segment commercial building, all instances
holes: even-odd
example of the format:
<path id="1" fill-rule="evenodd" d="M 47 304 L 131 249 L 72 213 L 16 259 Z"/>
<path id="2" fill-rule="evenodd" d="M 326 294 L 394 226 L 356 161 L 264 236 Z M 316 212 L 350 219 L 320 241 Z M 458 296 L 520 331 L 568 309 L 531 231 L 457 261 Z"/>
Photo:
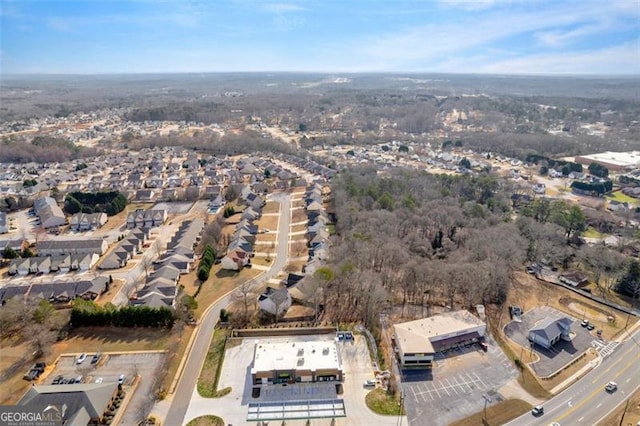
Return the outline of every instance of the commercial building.
<path id="1" fill-rule="evenodd" d="M 344 373 L 341 358 L 335 342 L 326 340 L 324 341 L 268 342 L 260 342 L 255 345 L 254 358 L 251 372 L 253 384 L 273 384 L 306 382 L 343 381 Z"/>
<path id="2" fill-rule="evenodd" d="M 618 152 L 610 152 L 606 152 L 588 155 L 578 156 L 574 158 L 574 162 L 587 166 L 594 162 L 608 168 L 611 171 L 621 171 L 634 169 L 640 167 L 640 151 Z"/>
<path id="3" fill-rule="evenodd" d="M 540 322 L 534 327 L 530 329 L 528 337 L 530 341 L 548 349 L 561 339 L 566 340 L 570 340 L 571 326 L 573 321 L 566 317 L 556 319 L 548 318 Z"/>
<path id="4" fill-rule="evenodd" d="M 403 367 L 410 367 L 431 368 L 436 353 L 445 351 L 462 345 L 480 341 L 484 338 L 486 331 L 486 324 L 478 318 L 467 311 L 461 310 L 394 325 L 394 340 L 396 352 Z"/>

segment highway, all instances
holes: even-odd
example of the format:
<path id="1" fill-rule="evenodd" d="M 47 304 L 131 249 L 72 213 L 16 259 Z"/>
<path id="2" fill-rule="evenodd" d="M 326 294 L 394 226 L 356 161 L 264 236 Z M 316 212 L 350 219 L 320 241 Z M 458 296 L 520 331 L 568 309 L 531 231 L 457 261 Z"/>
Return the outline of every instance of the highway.
<path id="1" fill-rule="evenodd" d="M 185 415 L 195 389 L 200 372 L 202 368 L 221 309 L 229 305 L 233 296 L 234 290 L 223 296 L 210 306 L 201 319 L 196 331 L 196 335 L 192 346 L 189 351 L 182 375 L 179 380 L 174 393 L 169 410 L 163 424 L 170 425 L 182 425 L 185 421 Z M 254 279 L 256 286 L 262 284 L 279 273 L 286 265 L 288 253 L 288 239 L 291 214 L 291 198 L 289 194 L 278 193 L 269 198 L 280 203 L 280 213 L 278 227 L 278 241 L 276 258 L 269 269 Z M 211 404 L 216 404 L 214 399 Z"/>
<path id="2" fill-rule="evenodd" d="M 604 359 L 601 364 L 567 389 L 543 404 L 544 414 L 539 417 L 535 417 L 529 412 L 507 424 L 510 426 L 526 426 L 548 425 L 556 422 L 562 425 L 595 425 L 602 421 L 640 387 L 640 330 L 636 330 L 629 339 L 619 345 L 613 353 Z M 617 382 L 618 387 L 617 392 L 607 393 L 604 389 L 609 381 Z"/>

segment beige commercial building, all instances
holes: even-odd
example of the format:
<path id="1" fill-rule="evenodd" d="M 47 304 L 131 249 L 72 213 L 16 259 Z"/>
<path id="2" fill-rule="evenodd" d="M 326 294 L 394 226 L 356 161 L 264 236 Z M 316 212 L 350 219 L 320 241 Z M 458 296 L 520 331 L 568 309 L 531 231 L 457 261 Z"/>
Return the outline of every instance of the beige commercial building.
<path id="1" fill-rule="evenodd" d="M 253 364 L 251 371 L 253 384 L 272 384 L 332 381 L 343 382 L 343 368 L 341 358 L 336 343 L 332 341 L 322 341 L 270 342 L 269 341 L 256 343 L 255 348 Z"/>
<path id="2" fill-rule="evenodd" d="M 436 353 L 444 351 L 463 345 L 480 341 L 484 338 L 486 331 L 486 324 L 478 318 L 465 310 L 461 310 L 394 325 L 394 340 L 395 348 L 402 366 L 427 368 L 431 367 Z"/>

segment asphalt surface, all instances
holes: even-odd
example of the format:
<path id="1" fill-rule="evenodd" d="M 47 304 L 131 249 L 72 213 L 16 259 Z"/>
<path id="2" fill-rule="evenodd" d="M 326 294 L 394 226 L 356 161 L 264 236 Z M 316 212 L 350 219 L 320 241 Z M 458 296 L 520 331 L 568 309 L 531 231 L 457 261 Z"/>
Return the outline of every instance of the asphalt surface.
<path id="1" fill-rule="evenodd" d="M 190 402 L 212 338 L 215 326 L 218 321 L 220 310 L 230 304 L 234 291 L 228 293 L 216 301 L 204 314 L 197 329 L 193 344 L 188 354 L 182 375 L 179 380 L 167 415 L 163 423 L 167 425 L 182 425 Z M 271 196 L 270 199 L 280 203 L 280 212 L 278 227 L 278 241 L 276 258 L 269 269 L 261 275 L 254 279 L 256 286 L 260 285 L 276 275 L 285 267 L 287 261 L 289 224 L 290 224 L 291 199 L 289 194 L 278 193 Z"/>
<path id="2" fill-rule="evenodd" d="M 543 404 L 544 414 L 536 418 L 529 412 L 507 424 L 510 426 L 521 426 L 546 425 L 556 422 L 562 425 L 594 425 L 599 423 L 628 398 L 640 387 L 640 371 L 638 367 L 640 359 L 640 329 L 626 341 L 620 344 L 612 354 L 604 359 L 601 365 L 593 370 L 576 383 L 550 400 Z M 617 383 L 618 391 L 608 394 L 604 389 L 609 380 Z"/>

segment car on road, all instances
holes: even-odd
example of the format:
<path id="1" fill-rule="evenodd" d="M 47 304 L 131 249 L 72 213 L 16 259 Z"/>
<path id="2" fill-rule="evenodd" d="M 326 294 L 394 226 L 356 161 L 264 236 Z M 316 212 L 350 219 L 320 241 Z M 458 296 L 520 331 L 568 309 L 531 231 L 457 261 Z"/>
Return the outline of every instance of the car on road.
<path id="1" fill-rule="evenodd" d="M 591 324 L 589 324 L 586 326 L 587 330 L 591 331 L 595 329 L 595 326 L 594 325 L 590 323 Z"/>
<path id="2" fill-rule="evenodd" d="M 612 393 L 616 391 L 617 389 L 617 385 L 615 382 L 611 381 L 605 386 L 605 391 L 609 393 Z"/>
<path id="3" fill-rule="evenodd" d="M 369 380 L 365 380 L 363 384 L 364 387 L 375 387 L 376 382 L 374 381 L 376 380 L 367 379 Z"/>
<path id="4" fill-rule="evenodd" d="M 80 354 L 76 360 L 76 364 L 81 364 L 85 361 L 87 357 L 86 353 L 82 353 L 81 356 Z"/>
<path id="5" fill-rule="evenodd" d="M 540 405 L 536 406 L 531 410 L 532 415 L 538 417 L 536 416 L 540 416 L 544 414 L 544 408 Z"/>
<path id="6" fill-rule="evenodd" d="M 580 325 L 583 327 L 588 327 L 589 323 L 589 320 L 588 320 L 584 319 L 586 320 L 582 320 Z"/>
<path id="7" fill-rule="evenodd" d="M 126 376 L 123 374 L 121 374 L 118 379 L 118 384 L 122 385 L 122 383 L 123 385 L 126 379 Z"/>

